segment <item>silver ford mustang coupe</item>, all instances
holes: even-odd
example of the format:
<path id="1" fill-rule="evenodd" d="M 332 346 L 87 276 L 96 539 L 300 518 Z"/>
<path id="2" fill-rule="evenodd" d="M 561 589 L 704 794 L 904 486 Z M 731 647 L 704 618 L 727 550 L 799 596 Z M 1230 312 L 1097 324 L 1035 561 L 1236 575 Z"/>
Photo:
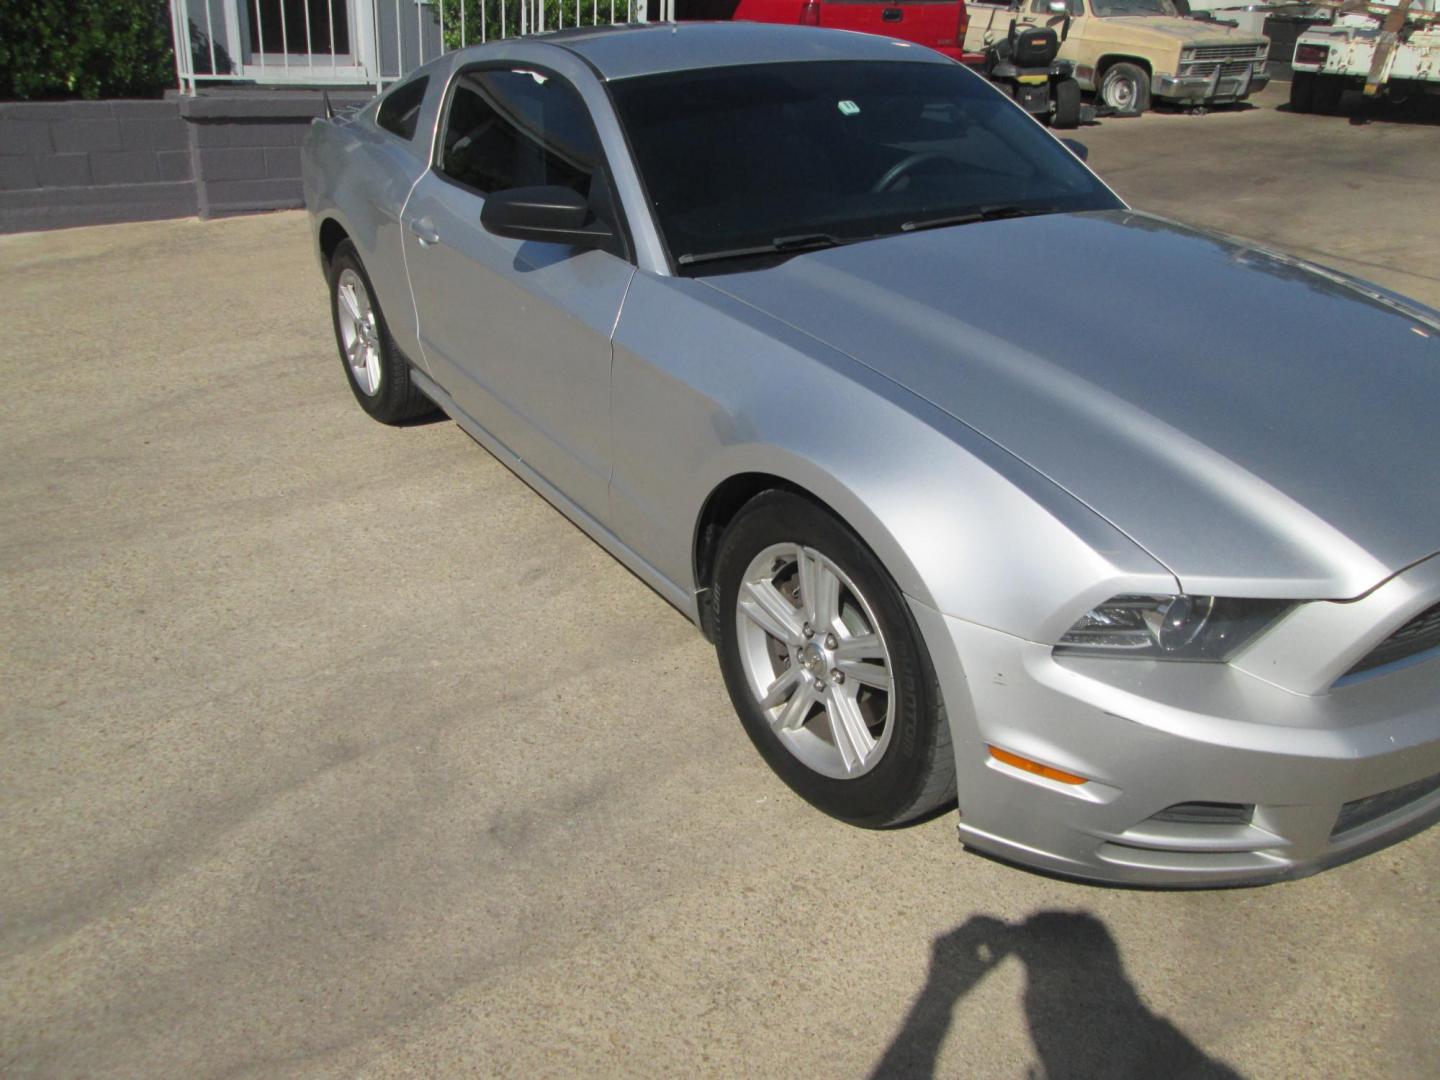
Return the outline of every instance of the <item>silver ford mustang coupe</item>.
<path id="1" fill-rule="evenodd" d="M 1051 873 L 1105 882 L 1176 886 L 1252 884 L 1305 875 L 1398 841 L 1440 817 L 1440 312 L 1338 273 L 1131 210 L 1063 145 L 975 74 L 909 42 L 800 27 L 689 24 L 566 32 L 471 47 L 426 65 L 354 115 L 315 122 L 304 150 L 306 193 L 345 373 L 363 410 L 389 424 L 440 408 L 713 639 L 733 705 L 760 754 L 800 797 L 863 827 L 901 824 L 958 801 L 961 840 L 971 848 Z"/>

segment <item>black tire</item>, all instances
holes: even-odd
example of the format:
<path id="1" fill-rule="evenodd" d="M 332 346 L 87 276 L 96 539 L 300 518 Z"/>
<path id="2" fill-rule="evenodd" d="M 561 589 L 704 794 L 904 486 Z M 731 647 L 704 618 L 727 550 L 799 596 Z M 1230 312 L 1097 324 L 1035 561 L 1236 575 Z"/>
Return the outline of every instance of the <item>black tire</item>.
<path id="1" fill-rule="evenodd" d="M 437 406 L 413 383 L 409 365 L 394 342 L 370 281 L 353 244 L 348 239 L 341 242 L 335 250 L 329 266 L 329 283 L 333 325 L 342 366 L 348 383 L 358 403 L 373 419 L 388 424 L 398 424 L 436 412 Z M 373 390 L 361 385 L 347 355 L 345 335 L 342 329 L 342 302 L 340 285 L 347 272 L 357 278 L 365 293 L 364 299 L 373 317 L 373 323 L 365 319 L 378 349 L 379 378 Z"/>
<path id="2" fill-rule="evenodd" d="M 1054 87 L 1054 110 L 1051 117 L 1050 127 L 1060 129 L 1072 129 L 1079 126 L 1081 115 L 1081 90 L 1077 81 L 1072 78 L 1058 81 Z"/>
<path id="3" fill-rule="evenodd" d="M 1316 81 L 1317 77 L 1314 72 L 1294 72 L 1292 78 L 1289 97 L 1289 103 L 1292 111 L 1299 113 L 1310 113 L 1314 111 L 1315 107 Z"/>
<path id="4" fill-rule="evenodd" d="M 1151 107 L 1150 78 L 1144 69 L 1135 64 L 1127 62 L 1116 62 L 1107 67 L 1102 75 L 1097 94 L 1101 102 L 1114 110 L 1118 116 L 1133 116 L 1144 112 Z"/>
<path id="5" fill-rule="evenodd" d="M 732 701 L 753 743 L 778 776 L 804 799 L 831 816 L 862 827 L 877 828 L 899 825 L 923 816 L 956 799 L 955 772 L 950 733 L 941 695 L 927 650 L 900 591 L 878 560 L 850 529 L 818 504 L 789 491 L 766 491 L 741 509 L 721 539 L 711 595 L 713 626 L 717 627 L 720 666 Z M 747 677 L 739 627 L 738 600 L 747 569 L 766 549 L 779 544 L 797 544 L 818 551 L 854 585 L 867 607 L 888 651 L 890 682 L 885 701 L 893 694 L 893 711 L 878 731 L 871 725 L 878 756 L 858 776 L 839 778 L 827 775 L 804 762 L 776 733 Z M 799 730 L 804 737 L 834 740 L 822 710 Z M 832 692 L 842 683 L 830 673 Z M 853 694 L 867 692 L 852 680 Z M 779 661 L 777 677 L 790 667 Z M 838 596 L 855 598 L 843 586 Z"/>
<path id="6" fill-rule="evenodd" d="M 1331 75 L 1317 75 L 1314 90 L 1314 111 L 1324 115 L 1333 115 L 1339 112 L 1346 84 L 1342 77 Z"/>

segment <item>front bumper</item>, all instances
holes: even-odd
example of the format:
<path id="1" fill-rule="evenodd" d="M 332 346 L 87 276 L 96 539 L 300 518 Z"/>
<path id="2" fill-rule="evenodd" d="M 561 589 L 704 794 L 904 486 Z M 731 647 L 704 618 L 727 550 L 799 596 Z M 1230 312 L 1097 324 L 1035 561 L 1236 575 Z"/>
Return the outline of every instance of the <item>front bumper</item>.
<path id="1" fill-rule="evenodd" d="M 1223 74 L 1220 66 L 1209 76 L 1172 75 L 1156 74 L 1152 81 L 1152 95 L 1173 101 L 1215 102 L 1222 103 L 1243 100 L 1251 94 L 1262 90 L 1268 85 L 1269 75 L 1264 71 L 1264 62 L 1257 62 L 1244 73 L 1231 75 Z"/>
<path id="2" fill-rule="evenodd" d="M 953 618 L 911 601 L 944 692 L 956 752 L 961 840 L 974 849 L 1058 875 L 1116 884 L 1171 887 L 1213 887 L 1257 884 L 1304 876 L 1397 842 L 1440 818 L 1440 744 L 1440 658 L 1313 695 L 1294 692 L 1234 666 L 1056 657 L 1051 648 Z M 1182 803 L 1229 803 L 1255 807 L 1248 825 L 1155 821 L 1156 814 Z M 1020 770 L 990 756 L 991 745 L 1090 780 L 1073 786 Z"/>

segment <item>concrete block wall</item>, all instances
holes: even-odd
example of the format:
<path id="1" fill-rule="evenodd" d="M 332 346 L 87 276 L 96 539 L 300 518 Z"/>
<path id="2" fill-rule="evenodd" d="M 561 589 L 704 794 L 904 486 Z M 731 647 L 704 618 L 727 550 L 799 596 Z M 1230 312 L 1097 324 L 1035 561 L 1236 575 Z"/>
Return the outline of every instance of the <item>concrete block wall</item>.
<path id="1" fill-rule="evenodd" d="M 300 148 L 312 120 L 323 113 L 323 97 L 317 92 L 255 90 L 180 99 L 180 111 L 188 130 L 196 181 L 197 211 L 202 218 L 300 206 L 302 202 Z M 366 101 L 370 92 L 331 92 L 331 99 L 337 106 Z"/>
<path id="2" fill-rule="evenodd" d="M 0 103 L 0 232 L 194 215 L 197 205 L 191 152 L 186 129 L 175 101 L 115 101 L 109 102 Z"/>
<path id="3" fill-rule="evenodd" d="M 230 91 L 156 101 L 0 103 L 0 233 L 194 215 L 204 218 L 302 206 L 300 148 L 312 119 L 324 111 L 321 92 L 236 88 Z M 330 92 L 337 107 L 367 101 L 372 91 Z"/>

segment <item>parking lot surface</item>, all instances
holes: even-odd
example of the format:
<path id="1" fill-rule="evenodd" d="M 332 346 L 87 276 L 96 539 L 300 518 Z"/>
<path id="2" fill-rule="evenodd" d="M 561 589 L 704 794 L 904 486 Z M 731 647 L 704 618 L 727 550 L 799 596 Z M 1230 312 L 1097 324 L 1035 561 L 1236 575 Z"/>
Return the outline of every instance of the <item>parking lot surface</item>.
<path id="1" fill-rule="evenodd" d="M 1048 880 L 964 853 L 950 813 L 910 829 L 868 833 L 827 820 L 788 793 L 748 745 L 701 635 L 448 421 L 387 430 L 362 415 L 344 384 L 303 214 L 286 213 L 216 222 L 178 221 L 0 238 L 0 366 L 12 397 L 0 438 L 0 1073 L 9 1076 L 493 1075 L 922 1076 L 1423 1076 L 1440 1060 L 1440 830 L 1316 878 L 1250 891 L 1176 893 L 1107 890 Z M 1440 304 L 1440 139 L 1434 124 L 1289 115 L 1280 84 L 1247 109 L 1107 122 L 1078 132 L 1093 165 L 1135 206 L 1264 241 Z M 1045 304 L 1044 253 L 1027 287 Z"/>

